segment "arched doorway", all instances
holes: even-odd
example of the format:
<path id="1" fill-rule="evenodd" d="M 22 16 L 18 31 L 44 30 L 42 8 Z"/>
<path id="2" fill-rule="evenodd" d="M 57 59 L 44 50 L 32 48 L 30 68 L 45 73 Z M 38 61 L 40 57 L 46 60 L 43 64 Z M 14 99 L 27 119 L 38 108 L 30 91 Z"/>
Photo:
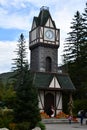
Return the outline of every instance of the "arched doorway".
<path id="1" fill-rule="evenodd" d="M 45 111 L 49 116 L 50 114 L 51 105 L 52 106 L 54 106 L 54 95 L 51 93 L 47 93 L 45 96 L 45 103 L 44 101 L 45 107 Z"/>

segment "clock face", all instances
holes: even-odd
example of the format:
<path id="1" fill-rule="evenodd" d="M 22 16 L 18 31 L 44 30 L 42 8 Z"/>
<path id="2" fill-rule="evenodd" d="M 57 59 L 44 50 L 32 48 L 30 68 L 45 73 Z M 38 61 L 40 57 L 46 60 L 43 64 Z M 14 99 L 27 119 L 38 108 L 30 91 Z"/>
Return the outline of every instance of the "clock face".
<path id="1" fill-rule="evenodd" d="M 53 39 L 54 35 L 53 31 L 49 29 L 50 30 L 46 30 L 45 35 L 48 39 Z"/>

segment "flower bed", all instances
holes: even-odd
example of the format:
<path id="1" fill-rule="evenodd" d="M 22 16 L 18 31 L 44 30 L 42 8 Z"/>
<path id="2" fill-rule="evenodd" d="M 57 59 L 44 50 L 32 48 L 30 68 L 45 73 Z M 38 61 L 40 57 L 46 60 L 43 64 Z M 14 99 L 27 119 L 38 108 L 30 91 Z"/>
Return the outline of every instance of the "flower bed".
<path id="1" fill-rule="evenodd" d="M 56 116 L 56 118 L 67 118 L 69 116 L 67 115 L 63 112 L 59 112 Z"/>
<path id="2" fill-rule="evenodd" d="M 46 118 L 44 119 L 50 118 L 49 115 L 47 115 L 44 111 L 39 114 L 41 114 L 41 118 Z"/>
<path id="3" fill-rule="evenodd" d="M 54 118 L 61 119 L 65 119 L 63 118 L 68 119 L 69 115 L 68 115 L 63 112 L 59 112 Z M 43 118 L 46 119 L 52 118 L 48 116 L 50 115 L 47 115 L 44 111 L 40 113 L 41 115 L 42 120 Z M 77 118 L 73 116 L 72 119 L 72 121 L 77 122 L 78 122 L 78 119 Z"/>

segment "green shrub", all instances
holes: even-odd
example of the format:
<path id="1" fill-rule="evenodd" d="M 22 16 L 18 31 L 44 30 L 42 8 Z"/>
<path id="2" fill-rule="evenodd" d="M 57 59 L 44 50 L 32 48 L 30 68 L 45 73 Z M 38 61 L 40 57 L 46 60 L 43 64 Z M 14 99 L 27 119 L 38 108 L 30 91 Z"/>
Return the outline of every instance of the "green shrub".
<path id="1" fill-rule="evenodd" d="M 17 123 L 14 130 L 30 130 L 30 123 L 28 122 L 20 122 L 22 123 Z"/>
<path id="2" fill-rule="evenodd" d="M 78 112 L 78 111 L 83 110 L 87 110 L 87 99 L 79 100 L 80 99 L 74 101 L 74 107 L 73 111 L 76 116 Z"/>
<path id="3" fill-rule="evenodd" d="M 11 123 L 13 119 L 13 112 L 11 110 L 7 109 L 0 109 L 0 127 L 5 127 L 9 128 L 9 123 Z"/>
<path id="4" fill-rule="evenodd" d="M 5 117 L 1 118 L 0 116 L 0 127 L 7 127 L 8 129 L 9 125 L 9 124 L 12 120 L 8 117 Z"/>
<path id="5" fill-rule="evenodd" d="M 43 122 L 38 122 L 36 126 L 41 128 L 41 130 L 46 130 L 45 124 L 41 123 Z"/>

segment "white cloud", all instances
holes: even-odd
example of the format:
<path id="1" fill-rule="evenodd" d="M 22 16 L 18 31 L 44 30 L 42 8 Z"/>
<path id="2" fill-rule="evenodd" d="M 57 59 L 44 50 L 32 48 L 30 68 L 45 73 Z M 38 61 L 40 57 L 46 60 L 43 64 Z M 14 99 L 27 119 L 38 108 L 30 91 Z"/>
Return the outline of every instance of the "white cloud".
<path id="1" fill-rule="evenodd" d="M 11 70 L 11 66 L 12 60 L 14 56 L 14 53 L 13 52 L 16 44 L 17 43 L 8 41 L 6 42 L 0 42 L 0 73 L 7 71 L 10 71 Z"/>
<path id="2" fill-rule="evenodd" d="M 0 73 L 5 72 L 11 71 L 12 65 L 12 64 L 14 61 L 12 59 L 16 58 L 17 55 L 16 54 L 14 51 L 16 50 L 17 46 L 18 43 L 14 41 L 8 41 L 4 42 L 6 41 L 2 42 L 0 40 Z M 27 50 L 26 50 L 28 53 L 28 55 L 27 57 L 29 61 L 30 59 L 29 55 L 30 56 L 28 47 L 28 43 L 26 40 L 26 44 Z"/>
<path id="3" fill-rule="evenodd" d="M 7 4 L 7 0 L 0 0 L 0 5 L 6 5 Z"/>
<path id="4" fill-rule="evenodd" d="M 25 16 L 22 18 L 23 17 L 16 15 L 18 14 L 13 14 L 11 15 L 7 16 L 9 15 L 5 15 L 2 17 L 1 15 L 0 20 L 0 24 L 1 22 L 0 27 L 3 28 L 9 28 L 22 29 L 26 30 L 28 27 L 28 18 L 29 17 Z"/>
<path id="5" fill-rule="evenodd" d="M 22 8 L 20 7 L 25 8 L 26 7 L 26 3 L 25 5 L 26 0 L 0 0 L 0 5 L 1 5 L 7 8 L 12 7 L 10 6 L 17 8 Z"/>

